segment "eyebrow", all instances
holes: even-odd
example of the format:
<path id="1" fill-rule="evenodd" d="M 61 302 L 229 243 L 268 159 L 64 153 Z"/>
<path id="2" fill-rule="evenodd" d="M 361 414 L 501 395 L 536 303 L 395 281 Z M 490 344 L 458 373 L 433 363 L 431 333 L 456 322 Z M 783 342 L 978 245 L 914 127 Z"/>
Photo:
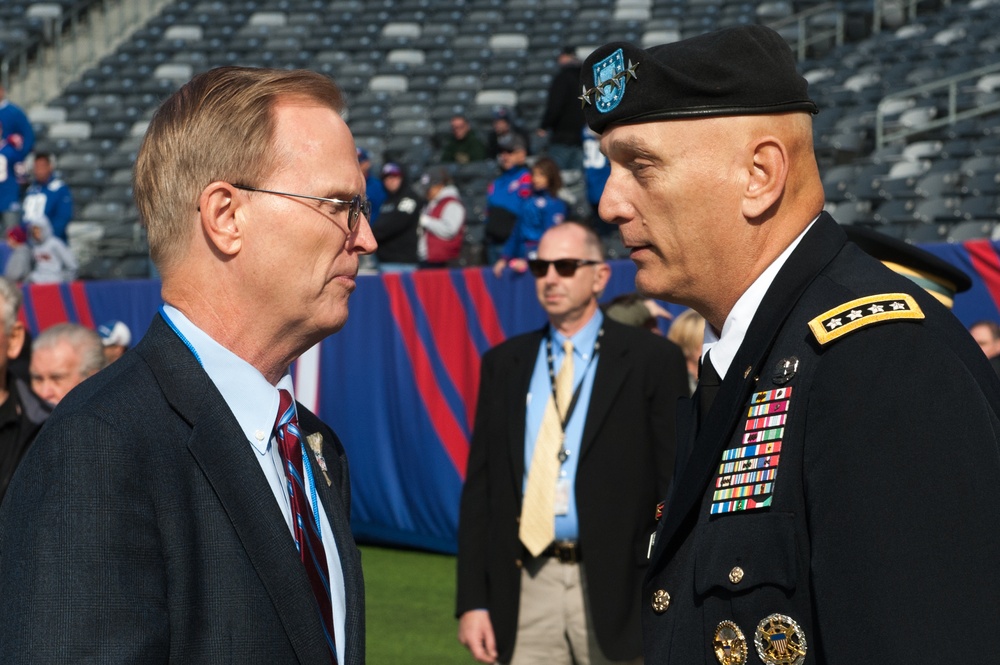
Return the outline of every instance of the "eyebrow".
<path id="1" fill-rule="evenodd" d="M 648 145 L 638 137 L 626 137 L 621 139 L 613 139 L 609 141 L 607 146 L 602 146 L 603 152 L 610 158 L 612 154 L 617 154 L 623 157 L 634 159 L 637 158 L 644 158 L 656 162 L 661 161 L 659 157 L 651 151 Z"/>

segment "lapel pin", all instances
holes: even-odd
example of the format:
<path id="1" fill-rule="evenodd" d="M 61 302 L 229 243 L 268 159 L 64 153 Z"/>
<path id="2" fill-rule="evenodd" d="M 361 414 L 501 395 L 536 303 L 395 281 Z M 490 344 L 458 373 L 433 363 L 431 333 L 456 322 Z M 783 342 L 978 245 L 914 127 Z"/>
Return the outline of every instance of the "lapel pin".
<path id="1" fill-rule="evenodd" d="M 713 639 L 713 649 L 717 659 L 721 665 L 746 665 L 748 651 L 746 638 L 738 625 L 731 621 L 725 620 L 718 624 Z"/>
<path id="2" fill-rule="evenodd" d="M 797 622 L 785 615 L 774 613 L 765 618 L 758 624 L 755 635 L 755 645 L 759 657 L 767 665 L 800 665 L 804 662 L 807 649 L 806 638 L 804 632 Z"/>
<path id="3" fill-rule="evenodd" d="M 780 360 L 776 366 L 772 378 L 773 382 L 778 385 L 783 385 L 789 382 L 796 374 L 799 366 L 798 357 L 792 356 Z"/>
<path id="4" fill-rule="evenodd" d="M 306 436 L 307 442 L 315 457 L 317 462 L 320 467 L 328 486 L 333 485 L 328 474 L 328 469 L 325 458 L 322 452 L 323 437 L 321 433 L 313 433 Z"/>

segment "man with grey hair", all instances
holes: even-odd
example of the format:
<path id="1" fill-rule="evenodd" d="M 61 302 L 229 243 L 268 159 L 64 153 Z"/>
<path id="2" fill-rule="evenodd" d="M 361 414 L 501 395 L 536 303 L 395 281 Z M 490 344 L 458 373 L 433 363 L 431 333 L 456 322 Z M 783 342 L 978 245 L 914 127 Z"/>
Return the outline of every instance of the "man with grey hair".
<path id="1" fill-rule="evenodd" d="M 22 299 L 21 292 L 15 284 L 6 278 L 0 278 L 0 501 L 3 497 L 14 472 L 51 409 L 33 393 L 27 383 L 8 370 L 8 362 L 18 356 L 25 342 L 26 332 L 23 325 L 17 318 Z"/>
<path id="2" fill-rule="evenodd" d="M 75 323 L 60 323 L 46 329 L 34 340 L 30 368 L 32 389 L 47 402 L 54 406 L 60 402 L 67 393 L 87 378 L 101 370 L 106 364 L 102 341 L 95 331 Z"/>
<path id="3" fill-rule="evenodd" d="M 360 554 L 350 530 L 350 477 L 344 448 L 334 432 L 296 400 L 289 367 L 300 355 L 345 325 L 361 257 L 377 248 L 369 222 L 371 208 L 353 137 L 343 118 L 343 94 L 329 78 L 312 71 L 222 67 L 198 74 L 162 103 L 150 122 L 135 163 L 134 194 L 162 286 L 163 306 L 132 350 L 63 399 L 24 461 L 0 510 L 0 598 L 20 601 L 0 603 L 0 649 L 4 663 L 57 662 L 69 657 L 96 662 L 365 663 L 364 593 Z"/>

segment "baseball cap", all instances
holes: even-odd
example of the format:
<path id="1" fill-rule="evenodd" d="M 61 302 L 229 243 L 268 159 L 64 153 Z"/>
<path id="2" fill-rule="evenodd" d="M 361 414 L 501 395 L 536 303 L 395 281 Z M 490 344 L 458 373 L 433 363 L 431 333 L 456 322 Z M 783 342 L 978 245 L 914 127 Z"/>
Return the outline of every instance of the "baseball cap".
<path id="1" fill-rule="evenodd" d="M 121 346 L 128 347 L 131 342 L 131 334 L 129 329 L 125 323 L 119 320 L 112 320 L 100 325 L 97 330 L 104 346 Z"/>

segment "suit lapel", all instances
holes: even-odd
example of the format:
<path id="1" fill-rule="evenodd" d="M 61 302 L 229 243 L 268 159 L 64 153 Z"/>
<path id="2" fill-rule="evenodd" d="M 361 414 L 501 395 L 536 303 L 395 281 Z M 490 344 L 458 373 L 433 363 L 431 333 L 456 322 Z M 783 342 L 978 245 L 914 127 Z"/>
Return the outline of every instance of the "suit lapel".
<path id="1" fill-rule="evenodd" d="M 543 328 L 517 340 L 518 346 L 514 349 L 510 359 L 511 365 L 507 374 L 511 383 L 506 394 L 513 395 L 514 399 L 509 403 L 510 411 L 506 414 L 509 421 L 508 436 L 509 458 L 511 462 L 512 481 L 517 489 L 516 495 L 520 496 L 524 480 L 525 468 L 524 458 L 525 454 L 526 408 L 525 400 L 529 390 L 537 354 L 547 328 Z M 543 399 L 549 399 L 547 393 Z M 532 398 L 537 399 L 539 395 Z"/>
<path id="2" fill-rule="evenodd" d="M 329 657 L 318 614 L 304 597 L 312 598 L 313 594 L 304 567 L 298 564 L 298 555 L 285 521 L 247 440 L 219 392 L 192 354 L 161 318 L 157 316 L 137 349 L 147 361 L 168 401 L 193 428 L 187 447 L 216 493 L 264 587 L 267 591 L 285 628 L 287 635 L 301 662 L 321 662 Z"/>
<path id="3" fill-rule="evenodd" d="M 654 561 L 670 547 L 672 539 L 687 516 L 702 501 L 707 484 L 754 388 L 757 375 L 770 369 L 761 366 L 786 318 L 811 282 L 842 248 L 847 238 L 830 216 L 823 213 L 782 267 L 756 312 L 744 340 L 731 365 L 700 431 L 694 439 L 694 446 L 683 469 L 679 475 L 658 536 Z"/>
<path id="4" fill-rule="evenodd" d="M 322 434 L 320 421 L 299 404 L 298 410 L 307 442 L 307 456 L 311 465 L 316 487 L 332 530 L 343 572 L 346 597 L 346 612 L 345 623 L 346 643 L 344 647 L 346 663 L 364 662 L 364 589 L 361 563 L 349 524 L 350 504 L 350 483 L 347 463 L 331 440 Z"/>
<path id="5" fill-rule="evenodd" d="M 622 341 L 619 324 L 605 317 L 603 326 L 604 332 L 599 355 L 581 441 L 580 457 L 581 461 L 595 439 L 600 427 L 607 415 L 621 386 L 625 380 L 629 370 L 629 365 L 625 360 L 630 350 Z"/>

